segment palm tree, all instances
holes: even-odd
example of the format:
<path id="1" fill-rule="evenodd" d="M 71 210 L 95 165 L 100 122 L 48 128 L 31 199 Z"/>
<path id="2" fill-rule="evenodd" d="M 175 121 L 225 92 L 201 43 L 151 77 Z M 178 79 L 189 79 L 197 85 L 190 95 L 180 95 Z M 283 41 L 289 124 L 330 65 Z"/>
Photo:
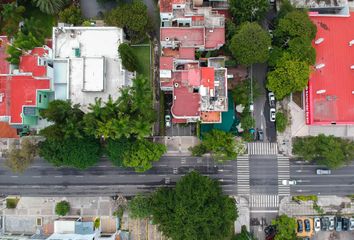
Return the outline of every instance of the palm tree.
<path id="1" fill-rule="evenodd" d="M 32 0 L 35 5 L 43 12 L 48 14 L 53 15 L 57 13 L 65 6 L 66 2 L 66 0 Z"/>

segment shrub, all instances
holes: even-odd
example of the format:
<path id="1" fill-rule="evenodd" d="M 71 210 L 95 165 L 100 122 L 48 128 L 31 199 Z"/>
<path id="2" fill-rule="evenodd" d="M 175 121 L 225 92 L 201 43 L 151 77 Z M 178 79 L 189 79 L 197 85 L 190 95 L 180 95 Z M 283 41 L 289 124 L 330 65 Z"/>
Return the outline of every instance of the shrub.
<path id="1" fill-rule="evenodd" d="M 309 195 L 307 196 L 294 196 L 291 198 L 295 201 L 312 201 L 316 202 L 318 201 L 318 197 L 315 195 Z"/>
<path id="2" fill-rule="evenodd" d="M 69 202 L 65 201 L 62 201 L 57 203 L 55 209 L 55 213 L 60 216 L 64 216 L 68 214 L 70 210 L 70 206 Z"/>
<path id="3" fill-rule="evenodd" d="M 97 229 L 100 227 L 100 218 L 96 218 L 94 222 L 94 228 Z"/>
<path id="4" fill-rule="evenodd" d="M 277 112 L 276 115 L 276 127 L 277 131 L 281 133 L 285 131 L 287 126 L 288 126 L 288 122 L 289 123 L 287 114 L 282 112 Z"/>
<path id="5" fill-rule="evenodd" d="M 6 201 L 6 208 L 11 209 L 15 209 L 19 201 L 19 199 L 15 198 L 7 198 Z"/>

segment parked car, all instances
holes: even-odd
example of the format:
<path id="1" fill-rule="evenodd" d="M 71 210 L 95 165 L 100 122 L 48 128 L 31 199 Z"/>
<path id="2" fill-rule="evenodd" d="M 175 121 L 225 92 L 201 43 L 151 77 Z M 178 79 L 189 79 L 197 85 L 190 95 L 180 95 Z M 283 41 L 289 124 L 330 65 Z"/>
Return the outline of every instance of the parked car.
<path id="1" fill-rule="evenodd" d="M 327 169 L 317 169 L 316 172 L 317 175 L 330 175 L 331 174 L 331 170 Z"/>
<path id="2" fill-rule="evenodd" d="M 269 104 L 271 108 L 275 108 L 275 96 L 273 92 L 269 92 L 268 95 Z"/>
<path id="3" fill-rule="evenodd" d="M 282 180 L 282 185 L 286 185 L 284 186 L 291 185 L 296 185 L 296 180 Z"/>
<path id="4" fill-rule="evenodd" d="M 320 218 L 318 217 L 314 217 L 314 229 L 316 232 L 321 230 L 321 225 Z"/>
<path id="5" fill-rule="evenodd" d="M 348 231 L 349 227 L 349 219 L 347 218 L 342 218 L 342 230 L 344 231 Z"/>
<path id="6" fill-rule="evenodd" d="M 305 229 L 306 232 L 310 232 L 311 228 L 309 219 L 305 219 L 304 221 Z"/>
<path id="7" fill-rule="evenodd" d="M 259 141 L 263 141 L 264 140 L 264 136 L 263 131 L 262 129 L 258 129 L 257 132 L 257 138 Z"/>
<path id="8" fill-rule="evenodd" d="M 341 217 L 336 217 L 336 223 L 335 230 L 339 232 L 342 231 L 342 221 Z"/>
<path id="9" fill-rule="evenodd" d="M 349 230 L 354 230 L 354 217 L 353 217 L 349 219 L 349 223 L 350 227 L 349 225 Z"/>
<path id="10" fill-rule="evenodd" d="M 321 228 L 323 231 L 327 231 L 329 229 L 330 223 L 329 217 L 322 217 L 321 220 Z"/>
<path id="11" fill-rule="evenodd" d="M 297 220 L 297 232 L 299 233 L 303 232 L 303 225 L 302 220 L 298 219 L 300 220 Z"/>
<path id="12" fill-rule="evenodd" d="M 165 126 L 167 127 L 171 127 L 171 116 L 169 115 L 165 115 Z"/>
<path id="13" fill-rule="evenodd" d="M 275 108 L 270 108 L 270 120 L 271 122 L 275 122 L 276 116 L 276 112 Z"/>
<path id="14" fill-rule="evenodd" d="M 327 217 L 329 218 L 329 223 L 330 223 L 328 227 L 329 232 L 330 231 L 333 231 L 335 227 L 335 221 L 334 216 Z"/>

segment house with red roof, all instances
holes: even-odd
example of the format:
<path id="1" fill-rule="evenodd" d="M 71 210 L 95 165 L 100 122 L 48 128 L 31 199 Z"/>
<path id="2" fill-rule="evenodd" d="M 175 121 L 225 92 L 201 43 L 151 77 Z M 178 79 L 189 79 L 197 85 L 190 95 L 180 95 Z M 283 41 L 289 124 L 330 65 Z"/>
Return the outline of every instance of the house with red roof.
<path id="1" fill-rule="evenodd" d="M 161 90 L 172 94 L 173 103 L 171 108 L 172 122 L 177 123 L 195 122 L 200 121 L 203 123 L 219 123 L 222 121 L 220 113 L 228 111 L 227 90 L 227 70 L 224 63 L 224 58 L 220 57 L 196 60 L 195 51 L 207 51 L 216 50 L 223 46 L 225 42 L 225 17 L 214 10 L 210 4 L 203 4 L 203 1 L 200 2 L 187 0 L 162 0 L 160 3 L 161 25 L 160 32 L 160 39 L 162 50 L 160 60 L 160 84 Z"/>
<path id="2" fill-rule="evenodd" d="M 39 110 L 47 108 L 49 102 L 52 97 L 52 91 L 50 91 L 50 80 L 47 76 L 47 69 L 48 67 L 45 60 L 48 56 L 48 49 L 45 47 L 38 47 L 20 57 L 20 63 L 17 69 L 10 71 L 9 65 L 6 59 L 6 52 L 7 42 L 6 38 L 2 38 L 3 40 L 0 49 L 0 121 L 6 122 L 14 127 L 21 128 L 25 126 L 32 127 L 36 126 L 38 124 L 39 116 Z"/>

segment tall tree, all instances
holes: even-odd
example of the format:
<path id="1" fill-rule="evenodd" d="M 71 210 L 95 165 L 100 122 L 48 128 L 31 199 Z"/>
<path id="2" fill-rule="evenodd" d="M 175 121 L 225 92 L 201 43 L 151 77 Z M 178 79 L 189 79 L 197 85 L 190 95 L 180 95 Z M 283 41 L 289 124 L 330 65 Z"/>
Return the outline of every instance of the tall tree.
<path id="1" fill-rule="evenodd" d="M 70 24 L 77 25 L 81 25 L 83 21 L 82 13 L 80 8 L 74 5 L 72 5 L 59 12 L 59 21 Z"/>
<path id="2" fill-rule="evenodd" d="M 210 153 L 214 159 L 218 161 L 222 161 L 236 159 L 238 155 L 244 153 L 245 149 L 242 141 L 237 139 L 230 133 L 225 132 L 220 130 L 213 129 L 213 130 L 203 135 L 202 142 L 198 145 L 192 148 L 191 147 L 192 155 L 199 156 L 205 153 Z"/>
<path id="3" fill-rule="evenodd" d="M 267 88 L 271 91 L 273 91 L 277 99 L 280 100 L 291 93 L 297 91 L 302 91 L 307 85 L 310 73 L 310 67 L 306 62 L 294 60 L 290 60 L 291 56 L 288 54 L 283 54 L 283 56 L 278 62 L 274 71 L 269 72 L 267 77 L 268 79 L 267 84 Z"/>
<path id="4" fill-rule="evenodd" d="M 269 1 L 265 0 L 230 0 L 229 5 L 230 3 L 230 9 L 233 16 L 237 24 L 240 24 L 247 21 L 258 21 L 263 19 L 268 11 L 270 6 Z"/>
<path id="5" fill-rule="evenodd" d="M 66 0 L 32 0 L 36 7 L 38 7 L 42 12 L 53 15 L 59 12 L 65 5 L 66 4 Z"/>
<path id="6" fill-rule="evenodd" d="M 158 228 L 169 238 L 174 240 L 195 239 L 212 240 L 219 239 L 223 239 L 228 236 L 231 232 L 232 227 L 237 217 L 237 211 L 235 203 L 233 199 L 223 194 L 218 182 L 195 172 L 191 172 L 180 179 L 177 183 L 175 188 L 163 188 L 158 190 L 152 196 L 151 201 L 153 220 L 154 223 L 158 224 Z"/>
<path id="7" fill-rule="evenodd" d="M 120 44 L 118 50 L 120 58 L 121 58 L 123 67 L 129 71 L 133 72 L 138 70 L 138 62 L 136 57 L 132 49 L 129 44 L 125 43 L 121 43 L 123 44 Z"/>
<path id="8" fill-rule="evenodd" d="M 245 22 L 245 23 L 241 25 L 239 31 L 232 37 L 231 42 L 229 48 L 235 58 L 242 64 L 249 66 L 255 63 L 262 63 L 267 61 L 269 57 L 269 49 L 271 46 L 271 39 L 268 33 L 264 30 L 261 27 L 258 23 Z"/>
<path id="9" fill-rule="evenodd" d="M 250 79 L 245 79 L 241 81 L 232 89 L 232 95 L 236 104 L 241 104 L 244 106 L 248 105 L 250 103 L 251 99 L 250 100 L 251 83 Z M 252 81 L 253 101 L 259 97 L 260 95 L 260 87 L 257 81 Z"/>
<path id="10" fill-rule="evenodd" d="M 295 230 L 296 228 L 296 222 L 294 218 L 289 217 L 286 215 L 280 215 L 276 219 L 272 221 L 272 225 L 275 225 L 276 227 L 276 235 L 274 239 L 277 240 L 293 240 L 297 239 L 296 236 Z"/>
<path id="11" fill-rule="evenodd" d="M 34 141 L 27 137 L 21 140 L 20 148 L 17 148 L 13 143 L 11 146 L 9 151 L 6 155 L 6 157 L 5 164 L 14 172 L 18 172 L 22 173 L 23 172 L 28 168 L 30 164 L 32 164 L 37 154 L 37 145 Z"/>
<path id="12" fill-rule="evenodd" d="M 247 231 L 247 229 L 245 225 L 244 224 L 241 228 L 241 233 L 238 234 L 233 237 L 232 240 L 257 240 L 251 233 Z"/>
<path id="13" fill-rule="evenodd" d="M 310 65 L 314 65 L 316 60 L 316 52 L 313 46 L 312 47 L 311 39 L 310 39 L 297 37 L 290 40 L 289 39 L 287 52 L 291 55 L 292 59 L 302 61 L 307 63 Z"/>
<path id="14" fill-rule="evenodd" d="M 129 203 L 128 207 L 129 209 L 130 217 L 135 218 L 139 218 L 141 219 L 148 218 L 150 217 L 152 213 L 151 206 L 151 196 L 136 195 Z"/>
<path id="15" fill-rule="evenodd" d="M 39 144 L 39 155 L 48 161 L 56 166 L 74 167 L 80 169 L 85 169 L 96 164 L 98 162 L 100 155 L 100 145 L 98 141 L 94 139 L 88 137 L 82 138 L 74 138 L 58 140 L 47 139 Z"/>
<path id="16" fill-rule="evenodd" d="M 11 3 L 3 4 L 0 8 L 0 33 L 3 32 L 8 36 L 10 37 L 16 34 L 19 28 L 19 22 L 23 20 L 23 14 L 25 11 L 25 7 L 21 6 L 17 6 L 15 2 Z"/>
<path id="17" fill-rule="evenodd" d="M 110 25 L 112 25 L 123 28 L 126 33 L 128 38 L 130 38 L 134 42 L 138 42 L 143 41 L 146 37 L 147 32 L 151 29 L 151 24 L 150 19 L 147 12 L 147 8 L 145 4 L 140 0 L 134 0 L 132 3 L 128 3 L 121 5 L 107 13 L 105 17 L 105 22 Z"/>

